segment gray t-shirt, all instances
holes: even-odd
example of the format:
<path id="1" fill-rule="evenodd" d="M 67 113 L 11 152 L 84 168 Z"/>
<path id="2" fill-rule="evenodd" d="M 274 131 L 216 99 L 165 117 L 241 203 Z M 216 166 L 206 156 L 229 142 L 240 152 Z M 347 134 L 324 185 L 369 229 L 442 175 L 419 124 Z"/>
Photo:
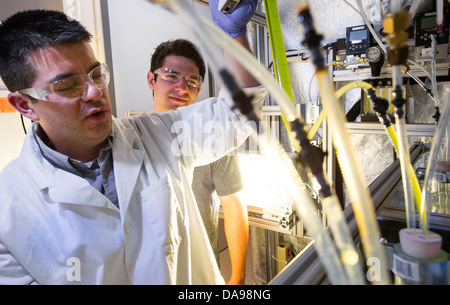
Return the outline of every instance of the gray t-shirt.
<path id="1" fill-rule="evenodd" d="M 243 184 L 236 151 L 210 164 L 194 168 L 192 187 L 209 239 L 218 264 L 219 264 L 218 241 L 218 222 L 220 203 L 218 196 L 226 196 L 237 192 L 243 189 Z"/>

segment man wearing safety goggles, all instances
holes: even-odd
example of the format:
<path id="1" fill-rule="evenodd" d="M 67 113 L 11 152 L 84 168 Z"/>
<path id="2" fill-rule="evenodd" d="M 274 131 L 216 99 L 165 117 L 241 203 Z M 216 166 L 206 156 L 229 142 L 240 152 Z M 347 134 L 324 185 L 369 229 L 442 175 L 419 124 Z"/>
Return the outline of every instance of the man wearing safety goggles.
<path id="1" fill-rule="evenodd" d="M 199 155 L 185 155 L 179 146 L 181 142 L 203 147 L 187 134 L 173 132 L 172 127 L 181 121 L 194 129 L 205 122 L 195 122 L 192 112 L 181 109 L 171 112 L 148 114 L 122 119 L 113 118 L 107 87 L 109 80 L 109 68 L 97 60 L 89 44 L 91 36 L 80 23 L 59 12 L 42 10 L 31 10 L 14 14 L 0 24 L 0 74 L 9 91 L 8 102 L 21 114 L 35 122 L 28 130 L 20 156 L 8 165 L 0 174 L 0 284 L 222 284 L 223 280 L 214 259 L 196 207 L 189 180 L 194 167 L 200 162 L 212 162 L 236 147 L 229 142 L 222 151 L 214 151 L 210 146 L 198 151 Z M 242 130 L 235 140 L 238 145 L 247 137 L 242 118 L 231 111 L 232 102 L 224 98 L 193 105 L 194 111 L 202 113 L 204 120 L 216 120 L 227 132 L 231 122 L 233 131 Z"/>
<path id="2" fill-rule="evenodd" d="M 248 219 L 246 206 L 240 201 L 238 192 L 244 189 L 236 151 L 210 164 L 196 167 L 193 174 L 192 187 L 206 231 L 218 265 L 220 262 L 218 236 L 220 205 L 223 209 L 225 233 L 231 260 L 231 276 L 227 284 L 245 284 L 246 257 L 249 235 Z M 201 89 L 202 81 L 205 74 L 205 63 L 196 48 L 189 40 L 178 39 L 161 43 L 155 50 L 152 56 L 150 70 L 148 74 L 148 84 L 153 93 L 155 111 L 159 112 L 163 111 L 172 110 L 193 104 Z M 255 81 L 247 86 L 257 85 Z"/>
<path id="3" fill-rule="evenodd" d="M 228 284 L 245 284 L 246 257 L 249 235 L 248 218 L 246 206 L 240 201 L 238 192 L 244 189 L 236 152 L 233 152 L 212 163 L 195 168 L 192 183 L 193 190 L 217 263 L 220 263 L 218 243 L 219 209 L 222 205 L 224 220 L 224 226 L 231 262 L 231 275 Z M 194 103 L 201 89 L 206 70 L 204 61 L 194 45 L 189 41 L 182 39 L 178 39 L 161 43 L 155 50 L 152 56 L 150 68 L 147 77 L 149 87 L 153 92 L 155 111 L 159 112 L 177 109 Z M 246 33 L 247 24 L 252 15 L 248 11 L 253 11 L 255 6 L 245 5 L 238 6 L 233 14 L 224 14 L 219 11 L 217 1 L 210 1 L 210 10 L 215 23 L 245 48 L 249 49 Z M 239 76 L 245 88 L 255 87 L 260 84 L 228 54 L 224 55 L 228 57 L 227 64 L 239 69 Z M 255 104 L 263 104 L 261 100 Z M 230 20 L 237 20 L 240 22 L 234 22 Z"/>

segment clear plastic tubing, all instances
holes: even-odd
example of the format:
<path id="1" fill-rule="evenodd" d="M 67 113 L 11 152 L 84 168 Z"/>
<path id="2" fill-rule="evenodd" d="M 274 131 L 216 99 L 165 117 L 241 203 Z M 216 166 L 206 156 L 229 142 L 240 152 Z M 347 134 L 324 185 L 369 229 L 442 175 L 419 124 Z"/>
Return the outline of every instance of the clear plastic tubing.
<path id="1" fill-rule="evenodd" d="M 336 148 L 338 160 L 350 195 L 355 216 L 365 252 L 367 258 L 376 258 L 385 263 L 387 262 L 384 249 L 380 243 L 379 229 L 375 213 L 372 199 L 366 186 L 365 179 L 360 163 L 354 160 L 358 160 L 352 144 L 346 131 L 344 123 L 346 119 L 342 108 L 335 96 L 333 85 L 327 70 L 323 69 L 316 72 L 320 90 L 324 100 L 324 104 L 327 109 L 327 117 L 333 131 L 334 144 Z M 380 281 L 374 284 L 390 284 L 389 276 L 385 268 L 382 267 L 380 271 Z M 297 13 L 309 8 L 308 2 L 304 0 L 295 1 L 297 6 Z"/>
<path id="2" fill-rule="evenodd" d="M 399 13 L 402 9 L 402 0 L 392 0 L 391 3 L 391 12 L 394 13 Z"/>
<path id="3" fill-rule="evenodd" d="M 424 83 L 415 75 L 409 71 L 407 73 L 411 78 L 415 80 L 418 85 L 432 98 L 435 104 L 437 103 L 434 92 L 432 93 L 429 92 L 428 89 Z"/>
<path id="4" fill-rule="evenodd" d="M 314 246 L 317 251 L 323 265 L 332 284 L 352 284 L 354 280 L 350 279 L 343 266 L 343 263 L 327 231 L 323 229 L 323 225 L 321 220 L 317 214 L 317 208 L 297 171 L 294 167 L 292 161 L 286 153 L 281 149 L 277 153 L 264 139 L 259 142 L 261 151 L 269 157 L 270 163 L 266 166 L 273 166 L 276 171 L 283 177 L 286 184 L 289 196 L 294 202 L 295 211 L 305 224 L 305 226 L 312 237 L 314 241 Z M 345 237 L 340 237 L 339 232 L 336 232 L 337 236 L 345 240 Z M 257 136 L 256 133 L 252 133 L 252 136 Z"/>
<path id="5" fill-rule="evenodd" d="M 236 58 L 241 58 L 241 64 L 251 71 L 255 71 L 256 65 L 258 68 L 255 77 L 263 84 L 267 87 L 273 88 L 277 91 L 280 91 L 279 86 L 274 81 L 272 77 L 263 66 L 256 62 L 255 58 L 244 49 L 242 48 L 244 55 Z M 240 53 L 240 45 L 235 43 L 234 40 L 230 40 L 229 37 L 224 34 L 206 20 L 202 18 L 202 22 L 212 30 L 212 38 L 215 42 L 220 44 L 230 52 L 233 54 Z M 349 262 L 354 260 L 346 258 L 351 257 L 355 257 L 350 253 L 355 253 L 351 251 L 352 247 L 347 243 L 342 244 L 342 248 L 344 252 L 341 255 L 345 263 L 347 271 L 355 277 L 351 280 L 353 284 L 362 282 L 360 271 L 356 270 L 360 266 L 349 266 Z M 336 238 L 345 241 L 349 241 L 350 237 L 348 230 L 342 227 L 347 224 L 339 222 L 344 221 L 341 210 L 341 215 L 335 214 L 330 217 L 342 217 L 342 219 L 331 220 L 335 224 L 341 223 L 338 225 L 334 226 L 333 234 L 340 237 Z M 275 95 L 282 98 L 283 94 L 280 92 Z M 296 205 L 296 210 L 302 211 L 301 207 Z M 306 222 L 305 217 L 304 212 L 301 212 L 303 218 Z M 274 91 L 269 92 L 274 95 Z M 309 226 L 305 223 L 308 229 L 309 231 Z M 285 99 L 287 104 L 289 100 Z M 283 111 L 285 109 L 282 105 Z"/>
<path id="6" fill-rule="evenodd" d="M 432 85 L 432 90 L 434 98 L 435 103 L 435 107 L 439 107 L 441 106 L 439 102 L 437 89 L 436 68 L 436 63 L 437 47 L 437 43 L 435 35 L 430 35 L 432 40 L 431 44 L 432 48 L 431 59 L 432 74 L 431 72 L 432 78 L 431 77 Z"/>
<path id="7" fill-rule="evenodd" d="M 411 6 L 409 10 L 409 19 L 412 20 L 413 20 L 416 14 L 416 13 L 422 2 L 422 0 L 413 0 Z"/>
<path id="8" fill-rule="evenodd" d="M 436 164 L 441 146 L 441 142 L 444 137 L 446 133 L 447 125 L 449 125 L 450 115 L 450 102 L 448 99 L 443 113 L 443 114 L 439 120 L 436 132 L 434 136 L 429 159 L 422 191 L 422 198 L 420 210 L 420 224 L 423 234 L 427 234 L 429 227 L 428 221 L 429 209 L 429 205 L 431 201 L 431 190 L 433 175 L 436 170 Z"/>
<path id="9" fill-rule="evenodd" d="M 399 146 L 398 150 L 399 154 L 401 169 L 405 201 L 407 228 L 415 228 L 416 221 L 415 216 L 415 212 L 414 191 L 412 181 L 412 175 L 415 174 L 410 168 L 409 164 L 411 164 L 408 146 L 408 140 L 406 128 L 405 111 L 405 107 L 403 104 L 403 114 L 400 119 L 396 114 L 396 124 Z M 403 80 L 401 68 L 401 65 L 397 65 L 392 67 L 393 79 L 393 86 L 394 90 L 401 87 L 403 84 Z M 395 14 L 401 12 L 402 8 L 402 0 L 392 0 L 391 5 L 391 12 Z"/>
<path id="10" fill-rule="evenodd" d="M 362 88 L 366 90 L 370 89 L 374 89 L 373 88 L 369 83 L 365 82 L 354 82 L 349 84 L 348 84 L 343 87 L 336 92 L 336 99 L 338 99 L 349 90 L 357 88 Z M 312 139 L 315 135 L 326 116 L 326 108 L 324 108 L 319 115 L 319 116 L 316 121 L 311 128 L 308 133 L 308 139 Z"/>
<path id="11" fill-rule="evenodd" d="M 356 88 L 362 88 L 366 91 L 373 88 L 371 85 L 365 82 L 354 82 L 344 86 L 335 93 L 337 99 L 338 99 L 349 90 Z M 416 205 L 417 209 L 420 205 L 422 196 L 419 182 L 418 181 L 417 177 L 414 173 L 411 177 Z M 397 135 L 392 125 L 388 127 L 384 126 L 390 138 L 398 155 L 399 153 L 399 147 Z M 315 134 L 311 134 L 311 131 L 316 128 L 319 128 L 314 126 L 321 123 L 316 122 L 310 131 L 310 133 L 307 135 L 312 137 Z M 415 172 L 411 163 L 408 163 L 409 171 L 413 173 Z M 320 119 L 323 115 L 321 114 L 325 112 L 323 110 L 319 117 Z"/>
<path id="12" fill-rule="evenodd" d="M 438 32 L 442 32 L 443 28 L 444 13 L 443 8 L 444 10 L 444 0 L 436 0 L 436 21 L 438 29 Z"/>
<path id="13" fill-rule="evenodd" d="M 396 125 L 398 141 L 398 149 L 401 168 L 402 177 L 404 192 L 407 223 L 407 228 L 415 228 L 415 206 L 413 189 L 412 182 L 412 174 L 410 169 L 409 164 L 411 164 L 409 152 L 408 147 L 408 140 L 407 136 L 405 114 L 400 119 L 396 113 Z M 402 75 L 401 66 L 395 66 L 392 68 L 393 74 L 393 88 L 401 88 L 402 84 Z M 402 106 L 403 113 L 406 106 Z"/>
<path id="14" fill-rule="evenodd" d="M 417 177 L 414 173 L 413 167 L 411 163 L 408 164 L 407 164 L 409 168 L 409 172 L 412 173 L 411 177 L 412 181 L 412 185 L 413 189 L 415 202 L 416 204 L 416 208 L 419 208 L 421 203 L 422 194 L 419 182 Z M 393 126 L 393 125 L 388 126 L 390 127 L 386 127 L 386 130 L 392 142 L 397 153 L 398 155 L 399 153 L 399 147 L 398 138 Z"/>
<path id="15" fill-rule="evenodd" d="M 203 17 L 199 16 L 198 17 L 204 26 L 205 25 L 209 31 L 211 40 L 231 53 L 240 63 L 244 67 L 253 74 L 253 75 L 261 84 L 265 86 L 276 101 L 277 101 L 289 122 L 291 122 L 297 119 L 301 119 L 291 99 L 286 92 L 273 79 L 273 77 L 265 67 L 258 63 L 258 62 L 254 56 L 238 43 L 220 30 L 214 25 Z"/>
<path id="16" fill-rule="evenodd" d="M 333 223 L 332 231 L 334 236 L 336 236 L 336 242 L 341 252 L 341 258 L 349 277 L 350 284 L 364 284 L 364 278 L 359 263 L 359 256 L 352 243 L 352 239 L 341 210 L 339 214 L 336 207 L 336 197 L 335 197 L 325 200 L 330 206 L 334 207 L 330 222 Z M 222 39 L 221 35 L 212 35 L 213 37 L 217 37 L 217 43 L 221 43 L 225 49 L 229 43 L 226 39 Z M 304 223 L 309 231 L 311 226 L 316 228 L 318 230 L 323 230 L 319 225 L 321 223 L 311 224 Z M 262 83 L 268 87 L 272 86 L 263 79 L 259 79 L 261 83 Z M 301 211 L 305 209 L 297 205 L 296 206 L 296 210 Z M 242 59 L 245 61 L 240 63 L 249 62 L 247 59 Z M 271 75 L 269 79 L 272 84 L 273 82 Z M 305 210 L 299 213 L 305 215 Z M 299 199 L 295 201 L 298 203 L 301 198 L 297 196 Z M 301 186 L 291 186 L 294 188 L 298 188 Z M 253 55 L 251 60 L 255 61 Z M 315 210 L 306 213 L 310 214 Z M 216 28 L 212 28 L 216 33 Z M 252 67 L 250 66 L 251 71 L 253 71 Z M 261 66 L 256 62 L 254 63 Z M 228 51 L 232 51 L 229 48 Z M 307 204 L 311 206 L 311 203 Z M 302 219 L 306 219 L 303 216 Z M 315 233 L 319 235 L 319 232 Z M 262 75 L 266 73 L 261 73 Z"/>
<path id="17" fill-rule="evenodd" d="M 334 216 L 332 217 L 328 217 L 328 223 L 335 238 L 335 241 L 340 252 L 340 257 L 344 267 L 347 272 L 349 279 L 351 285 L 361 285 L 365 284 L 364 275 L 361 268 L 361 264 L 358 252 L 356 251 L 351 234 L 344 216 L 339 200 L 336 195 L 331 195 L 333 196 L 322 199 L 322 204 L 328 216 Z"/>
<path id="18" fill-rule="evenodd" d="M 291 196 L 294 200 L 296 211 L 302 219 L 314 239 L 314 244 L 320 256 L 332 284 L 349 284 L 349 279 L 342 267 L 342 263 L 338 255 L 329 235 L 323 230 L 322 223 L 317 214 L 317 209 L 309 194 L 303 184 L 295 168 L 286 153 L 273 152 L 265 141 L 266 137 L 261 136 L 259 142 L 264 152 L 271 155 L 273 162 L 278 162 L 277 169 L 285 172 L 286 180 L 290 185 L 289 189 Z M 186 26 L 196 28 L 191 30 L 192 34 L 203 36 L 199 39 L 201 50 L 210 48 L 213 40 L 216 44 L 223 41 L 224 36 L 209 35 L 197 21 L 201 17 L 195 16 L 186 4 L 184 0 L 171 0 L 166 1 L 170 9 L 180 17 Z M 254 75 L 261 83 L 277 91 L 279 96 L 283 92 L 288 105 L 293 106 L 292 102 L 286 94 L 273 79 L 271 75 L 263 68 L 266 73 L 260 73 L 259 64 L 248 51 L 242 48 L 242 52 L 235 49 L 226 49 L 233 54 L 249 54 L 253 64 L 246 68 L 250 71 L 256 71 Z M 295 121 L 296 115 L 295 107 L 286 107 L 288 110 L 288 118 Z M 218 50 L 203 50 L 210 55 Z M 224 34 L 226 38 L 225 42 L 229 43 L 233 40 Z M 218 63 L 214 67 L 217 69 L 224 69 Z M 250 59 L 243 55 L 240 59 L 245 58 L 244 62 Z M 194 29 L 202 29 L 201 33 L 199 33 Z M 210 60 L 214 60 L 214 56 L 210 56 Z M 208 21 L 207 23 L 211 30 L 211 25 Z M 216 33 L 221 33 L 218 29 Z M 213 24 L 212 27 L 217 30 Z M 252 136 L 256 136 L 255 132 Z"/>
<path id="19" fill-rule="evenodd" d="M 375 213 L 372 199 L 366 186 L 362 169 L 359 162 L 355 162 L 357 159 L 356 154 L 346 131 L 344 123 L 346 120 L 342 108 L 336 99 L 332 84 L 327 70 L 316 71 L 320 90 L 324 99 L 324 104 L 327 109 L 327 117 L 333 131 L 333 137 L 340 166 L 344 176 L 352 202 L 353 207 L 365 253 L 367 258 L 378 258 L 382 262 L 387 262 L 384 250 L 380 242 L 379 229 Z M 381 268 L 380 284 L 389 284 L 389 278 L 385 269 Z"/>
<path id="20" fill-rule="evenodd" d="M 366 14 L 364 9 L 363 8 L 361 0 L 356 0 L 356 3 L 360 11 L 362 17 L 364 21 L 372 35 L 372 36 L 376 41 L 380 47 L 382 49 L 383 53 L 387 54 L 387 50 L 386 47 L 381 40 L 377 33 L 374 29 Z"/>
<path id="21" fill-rule="evenodd" d="M 431 81 L 432 77 L 429 71 L 422 65 L 410 59 L 408 59 L 407 62 L 411 65 L 413 65 L 420 69 L 426 76 L 427 77 L 428 77 Z"/>

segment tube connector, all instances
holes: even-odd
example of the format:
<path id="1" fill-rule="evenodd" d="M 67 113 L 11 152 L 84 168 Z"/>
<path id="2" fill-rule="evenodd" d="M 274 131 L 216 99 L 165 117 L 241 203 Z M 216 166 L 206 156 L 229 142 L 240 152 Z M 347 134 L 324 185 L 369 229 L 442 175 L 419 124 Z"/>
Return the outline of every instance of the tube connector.
<path id="1" fill-rule="evenodd" d="M 406 102 L 406 101 L 403 97 L 403 93 L 401 87 L 402 86 L 398 86 L 394 89 L 394 93 L 395 97 L 392 103 L 396 108 L 396 113 L 399 119 L 403 118 L 403 117 L 405 113 L 403 105 L 404 106 Z"/>
<path id="2" fill-rule="evenodd" d="M 314 26 L 312 16 L 308 6 L 304 9 L 298 11 L 298 18 L 300 23 L 303 27 L 305 33 L 304 35 L 304 39 L 302 42 L 303 46 L 305 46 L 309 48 L 312 54 L 312 59 L 313 63 L 317 70 L 321 70 L 326 68 L 324 58 L 321 53 L 320 48 L 320 44 L 323 38 L 323 36 L 317 33 Z"/>
<path id="3" fill-rule="evenodd" d="M 431 117 L 435 120 L 436 124 L 439 122 L 440 114 L 441 116 L 440 109 L 437 105 L 435 108 L 435 112 L 433 116 Z"/>
<path id="4" fill-rule="evenodd" d="M 388 61 L 390 65 L 404 65 L 407 63 L 408 55 L 408 47 L 405 43 L 408 39 L 408 35 L 406 31 L 409 26 L 409 14 L 403 10 L 398 13 L 393 13 L 387 14 L 384 20 L 384 32 L 388 34 L 386 40 L 389 45 L 388 52 Z"/>
<path id="5" fill-rule="evenodd" d="M 389 108 L 389 101 L 386 99 L 378 97 L 374 89 L 371 88 L 366 91 L 369 97 L 369 98 L 374 105 L 374 109 L 383 125 L 387 127 L 391 126 L 391 122 L 387 115 L 387 112 Z"/>
<path id="6" fill-rule="evenodd" d="M 221 70 L 220 74 L 227 89 L 229 90 L 235 104 L 232 108 L 235 109 L 239 109 L 242 114 L 247 117 L 247 119 L 258 123 L 259 119 L 255 113 L 253 107 L 252 103 L 253 97 L 252 95 L 247 95 L 238 85 L 235 79 L 231 73 L 227 70 Z M 259 124 L 255 125 L 258 126 Z"/>
<path id="7" fill-rule="evenodd" d="M 367 93 L 370 99 L 374 105 L 374 110 L 381 115 L 386 115 L 387 112 L 389 108 L 389 101 L 386 99 L 378 97 L 373 89 L 369 89 L 368 88 Z"/>
<path id="8" fill-rule="evenodd" d="M 296 160 L 302 164 L 305 167 L 310 170 L 312 174 L 316 177 L 317 181 L 321 187 L 320 191 L 325 198 L 332 196 L 330 185 L 325 178 L 323 169 L 323 165 L 325 154 L 320 148 L 311 144 L 307 136 L 307 132 L 304 124 L 298 120 L 294 120 L 296 121 L 291 122 L 291 129 L 295 134 L 296 138 L 300 145 L 301 149 Z"/>

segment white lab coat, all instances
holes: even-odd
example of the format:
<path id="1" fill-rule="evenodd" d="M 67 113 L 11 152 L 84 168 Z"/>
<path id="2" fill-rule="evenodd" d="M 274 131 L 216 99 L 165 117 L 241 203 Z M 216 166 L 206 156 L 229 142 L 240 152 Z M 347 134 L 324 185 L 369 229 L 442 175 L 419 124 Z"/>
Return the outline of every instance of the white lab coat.
<path id="1" fill-rule="evenodd" d="M 222 141 L 221 153 L 214 155 L 206 153 L 198 140 L 198 134 L 193 138 L 186 124 L 176 125 L 181 122 L 188 122 L 191 128 L 199 130 L 209 121 L 219 122 L 221 126 L 231 131 L 246 129 L 243 121 L 231 111 L 227 105 L 214 98 L 166 113 L 146 114 L 131 118 L 113 120 L 114 137 L 112 150 L 117 191 L 120 205 L 120 211 L 103 195 L 92 187 L 86 180 L 54 167 L 44 159 L 31 131 L 27 135 L 19 158 L 6 167 L 0 175 L 0 284 L 224 284 L 216 263 L 191 189 L 187 181 L 191 181 L 194 166 L 211 162 L 235 147 L 231 141 Z M 198 156 L 182 155 L 187 151 L 183 145 L 194 145 Z M 247 134 L 241 131 L 237 144 L 241 143 Z"/>

